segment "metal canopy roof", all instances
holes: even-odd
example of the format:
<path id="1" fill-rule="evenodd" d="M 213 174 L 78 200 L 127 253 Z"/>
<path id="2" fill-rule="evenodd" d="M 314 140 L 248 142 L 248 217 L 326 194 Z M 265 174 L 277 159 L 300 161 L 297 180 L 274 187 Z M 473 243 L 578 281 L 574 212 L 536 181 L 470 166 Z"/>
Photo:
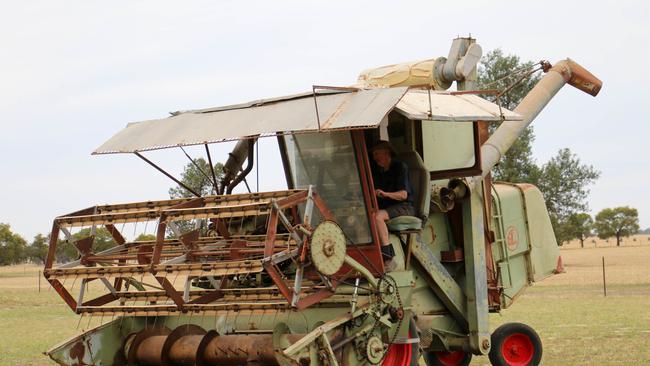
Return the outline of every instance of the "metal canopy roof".
<path id="1" fill-rule="evenodd" d="M 313 92 L 278 98 L 261 100 L 248 103 L 224 107 L 179 112 L 168 118 L 131 123 L 94 151 L 93 154 L 127 153 L 226 141 L 275 134 L 340 130 L 376 127 L 389 112 L 394 109 L 412 119 L 451 121 L 500 121 L 501 117 L 498 106 L 474 95 L 454 95 L 447 93 L 430 92 L 412 90 L 407 93 L 408 87 L 364 90 L 349 92 L 319 92 L 314 101 Z M 520 116 L 502 108 L 505 120 L 521 120 Z M 316 117 L 316 104 L 319 118 Z"/>
<path id="2" fill-rule="evenodd" d="M 476 95 L 470 94 L 458 94 L 446 92 L 431 92 L 429 93 L 425 90 L 411 90 L 397 104 L 396 109 L 410 119 L 417 120 L 456 121 L 495 121 L 508 120 L 515 121 L 522 120 L 521 116 L 504 108 L 499 109 L 499 106 Z"/>

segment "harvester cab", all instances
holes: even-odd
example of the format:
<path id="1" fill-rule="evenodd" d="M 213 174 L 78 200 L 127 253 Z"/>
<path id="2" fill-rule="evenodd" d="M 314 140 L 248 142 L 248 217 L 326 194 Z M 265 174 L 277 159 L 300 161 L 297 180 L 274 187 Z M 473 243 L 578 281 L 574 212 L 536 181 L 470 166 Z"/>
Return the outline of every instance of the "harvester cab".
<path id="1" fill-rule="evenodd" d="M 178 112 L 168 118 L 132 123 L 95 150 L 94 154 L 132 153 L 196 195 L 190 198 L 95 206 L 55 218 L 44 275 L 64 301 L 77 314 L 111 320 L 48 351 L 50 358 L 64 365 L 415 365 L 418 361 L 431 365 L 466 365 L 473 355 L 489 354 L 494 365 L 510 365 L 513 357 L 535 365 L 541 357 L 541 343 L 533 330 L 518 323 L 490 333 L 487 313 L 507 308 L 526 286 L 553 273 L 559 254 L 541 192 L 531 185 L 492 182 L 488 173 L 524 129 L 565 82 L 596 95 L 602 83 L 571 60 L 542 65 L 546 75 L 513 112 L 478 96 L 492 91 L 476 91 L 476 65 L 481 56 L 480 46 L 471 38 L 456 38 L 447 57 L 364 70 L 353 87 L 314 86 L 312 92 L 230 106 Z M 379 208 L 373 180 L 373 161 L 370 148 L 384 139 L 395 149 L 395 158 L 407 165 L 415 214 L 388 219 L 394 266 L 387 270 L 382 255 L 376 217 Z M 145 157 L 146 151 L 204 144 L 211 171 L 201 171 L 212 184 L 214 195 L 202 195 Z M 276 139 L 288 188 L 280 191 L 233 193 L 237 186 L 243 186 L 255 163 L 254 147 L 263 137 Z M 209 144 L 237 140 L 220 177 L 213 170 Z M 116 245 L 101 251 L 93 245 L 97 229 L 107 230 Z M 73 246 L 79 254 L 75 260 L 57 263 L 57 247 L 61 245 Z M 528 348 L 513 343 L 520 353 L 504 352 L 504 339 L 521 333 Z M 138 227 L 154 228 L 155 238 L 134 238 Z M 488 123 L 500 124 L 490 137 L 487 131 Z M 455 80 L 457 91 L 447 91 Z"/>

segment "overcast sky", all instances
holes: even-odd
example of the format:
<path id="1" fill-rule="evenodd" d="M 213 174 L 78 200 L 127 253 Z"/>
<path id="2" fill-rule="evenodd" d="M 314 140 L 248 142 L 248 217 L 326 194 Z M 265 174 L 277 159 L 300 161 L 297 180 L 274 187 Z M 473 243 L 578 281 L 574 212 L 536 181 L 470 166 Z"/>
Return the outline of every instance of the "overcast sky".
<path id="1" fill-rule="evenodd" d="M 29 240 L 37 233 L 48 233 L 53 217 L 99 203 L 113 203 L 166 198 L 172 182 L 132 155 L 90 156 L 91 152 L 129 122 L 165 117 L 169 111 L 223 105 L 311 90 L 312 84 L 347 85 L 354 83 L 359 72 L 368 67 L 447 55 L 453 37 L 472 34 L 486 51 L 498 48 L 531 61 L 573 58 L 603 80 L 604 88 L 596 99 L 566 86 L 534 122 L 536 137 L 533 154 L 539 163 L 545 162 L 561 148 L 567 147 L 603 173 L 592 189 L 589 202 L 593 214 L 605 207 L 628 205 L 638 208 L 642 228 L 650 226 L 649 160 L 650 124 L 646 107 L 650 106 L 650 78 L 645 68 L 650 62 L 649 2 L 645 1 L 589 2 L 556 1 L 532 2 L 514 1 L 398 1 L 187 1 L 181 2 L 145 1 L 105 2 L 87 1 L 3 1 L 0 7 L 3 17 L 0 27 L 0 222 L 10 223 L 13 229 Z M 261 190 L 277 188 L 284 179 L 270 138 L 262 149 Z M 147 155 L 177 175 L 187 160 L 178 150 Z M 212 145 L 213 155 L 223 158 L 229 149 L 227 145 Z M 199 156 L 201 149 L 191 149 L 191 154 Z"/>

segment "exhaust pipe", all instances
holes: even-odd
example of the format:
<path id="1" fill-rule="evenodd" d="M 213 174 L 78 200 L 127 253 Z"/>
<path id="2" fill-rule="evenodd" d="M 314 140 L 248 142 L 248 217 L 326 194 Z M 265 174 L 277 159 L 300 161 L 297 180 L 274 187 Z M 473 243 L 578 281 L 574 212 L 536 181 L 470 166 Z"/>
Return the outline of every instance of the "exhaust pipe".
<path id="1" fill-rule="evenodd" d="M 504 121 L 500 126 L 481 147 L 481 159 L 482 177 L 485 177 L 500 160 L 517 139 L 561 88 L 567 83 L 588 94 L 596 97 L 602 86 L 602 82 L 591 73 L 571 59 L 567 59 L 546 70 L 546 74 L 524 98 L 514 111 L 524 118 L 520 121 Z"/>

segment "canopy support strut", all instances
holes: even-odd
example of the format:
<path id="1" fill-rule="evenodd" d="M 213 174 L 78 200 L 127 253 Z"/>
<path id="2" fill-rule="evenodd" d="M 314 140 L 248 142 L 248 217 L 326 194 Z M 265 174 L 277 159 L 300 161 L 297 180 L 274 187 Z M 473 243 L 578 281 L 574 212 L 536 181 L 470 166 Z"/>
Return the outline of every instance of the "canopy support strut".
<path id="1" fill-rule="evenodd" d="M 206 152 L 208 158 L 208 162 L 210 167 L 211 175 L 212 173 L 213 184 L 215 188 L 217 194 L 222 194 L 222 192 L 219 192 L 215 173 L 214 168 L 211 157 L 210 151 L 207 143 L 205 144 L 204 144 Z"/>
<path id="2" fill-rule="evenodd" d="M 208 181 L 211 181 L 211 179 L 199 166 L 195 161 L 194 159 L 190 157 L 183 147 L 184 146 L 179 146 L 185 155 L 190 161 L 199 171 Z M 213 184 L 215 194 L 218 194 L 218 190 L 217 186 Z"/>
<path id="3" fill-rule="evenodd" d="M 185 184 L 174 177 L 158 166 L 154 163 L 149 160 L 139 153 L 140 152 L 135 151 L 134 154 L 143 160 L 175 182 L 179 185 L 193 194 L 198 197 L 202 196 L 196 192 L 189 187 Z"/>

